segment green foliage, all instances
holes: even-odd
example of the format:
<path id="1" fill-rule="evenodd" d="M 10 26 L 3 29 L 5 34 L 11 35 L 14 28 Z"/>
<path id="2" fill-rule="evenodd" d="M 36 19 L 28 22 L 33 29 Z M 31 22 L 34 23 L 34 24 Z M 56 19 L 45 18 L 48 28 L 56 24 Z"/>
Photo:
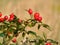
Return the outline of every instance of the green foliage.
<path id="1" fill-rule="evenodd" d="M 25 34 L 27 33 L 23 32 L 22 35 L 22 37 L 25 37 Z"/>
<path id="2" fill-rule="evenodd" d="M 38 31 L 40 29 L 41 25 L 39 23 L 38 26 Z"/>
<path id="3" fill-rule="evenodd" d="M 1 42 L 0 45 L 2 45 Z"/>
<path id="4" fill-rule="evenodd" d="M 3 37 L 3 38 L 6 37 L 7 38 L 7 40 L 5 40 L 5 42 L 7 42 L 13 39 L 12 38 L 17 37 L 20 33 L 22 33 L 22 37 L 25 37 L 26 34 L 30 35 L 29 34 L 35 35 L 37 39 L 35 39 L 35 41 L 31 41 L 35 43 L 35 45 L 40 45 L 41 44 L 41 45 L 45 45 L 45 44 L 47 41 L 50 41 L 52 43 L 58 44 L 59 43 L 51 39 L 47 39 L 47 37 L 46 34 L 43 32 L 43 37 L 44 37 L 44 39 L 37 35 L 36 32 L 33 32 L 36 31 L 34 30 L 34 31 L 27 31 L 25 30 L 28 25 L 29 27 L 34 27 L 35 25 L 38 24 L 38 27 L 37 28 L 38 28 L 38 30 L 40 29 L 41 26 L 45 27 L 45 28 L 47 28 L 48 30 L 52 30 L 50 29 L 50 26 L 41 22 L 38 22 L 37 20 L 34 19 L 29 19 L 25 21 L 23 19 L 22 22 L 18 22 L 18 20 L 19 18 L 17 18 L 17 16 L 14 15 L 14 20 L 10 21 L 5 20 L 4 22 L 0 22 L 0 31 L 2 32 L 0 33 L 0 37 Z M 11 44 L 11 45 L 15 45 L 15 44 Z M 3 45 L 0 43 L 0 45 Z M 11 36 L 11 35 L 13 35 Z M 39 38 L 38 37 L 39 37 Z M 4 41 L 4 40 L 3 41 Z M 4 44 L 4 43 L 3 43 Z"/>
<path id="5" fill-rule="evenodd" d="M 6 35 L 4 33 L 0 33 L 0 37 L 4 37 Z"/>
<path id="6" fill-rule="evenodd" d="M 36 36 L 36 33 L 32 31 L 28 31 L 27 34 L 32 34 Z"/>
<path id="7" fill-rule="evenodd" d="M 51 31 L 51 30 L 50 26 L 46 24 L 42 24 L 42 26 L 46 28 Z"/>
<path id="8" fill-rule="evenodd" d="M 46 41 L 47 37 L 45 33 L 43 31 L 43 36 Z"/>
<path id="9" fill-rule="evenodd" d="M 50 41 L 52 43 L 58 44 L 58 42 L 53 40 L 54 39 L 48 39 L 45 41 Z"/>

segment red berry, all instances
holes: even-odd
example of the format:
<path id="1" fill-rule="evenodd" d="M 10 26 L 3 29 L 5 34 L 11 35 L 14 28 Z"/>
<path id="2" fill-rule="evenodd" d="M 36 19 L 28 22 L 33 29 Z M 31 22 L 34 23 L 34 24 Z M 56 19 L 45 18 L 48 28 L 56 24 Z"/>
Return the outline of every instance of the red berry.
<path id="1" fill-rule="evenodd" d="M 0 16 L 1 18 L 2 14 L 0 11 Z"/>
<path id="2" fill-rule="evenodd" d="M 33 13 L 32 9 L 29 9 L 28 12 L 30 15 Z"/>
<path id="3" fill-rule="evenodd" d="M 18 19 L 18 22 L 21 23 L 23 21 L 20 19 Z"/>
<path id="4" fill-rule="evenodd" d="M 39 17 L 34 17 L 36 21 L 37 20 L 38 20 Z"/>
<path id="5" fill-rule="evenodd" d="M 15 36 L 12 40 L 13 43 L 16 43 L 17 39 L 16 41 L 16 37 Z"/>
<path id="6" fill-rule="evenodd" d="M 14 13 L 12 13 L 11 15 L 10 13 L 10 18 L 14 18 Z"/>
<path id="7" fill-rule="evenodd" d="M 43 17 L 38 16 L 41 15 L 39 13 L 35 13 L 34 15 L 34 19 L 40 22 L 41 22 L 42 18 Z"/>
<path id="8" fill-rule="evenodd" d="M 36 12 L 35 14 L 34 12 L 34 16 L 40 17 L 39 16 L 40 14 Z"/>
<path id="9" fill-rule="evenodd" d="M 40 23 L 42 21 L 42 17 L 39 17 L 38 20 Z"/>
<path id="10" fill-rule="evenodd" d="M 35 20 L 38 20 L 40 14 L 39 13 L 35 13 L 34 16 Z"/>
<path id="11" fill-rule="evenodd" d="M 0 18 L 0 22 L 3 22 L 4 20 L 4 18 Z"/>
<path id="12" fill-rule="evenodd" d="M 47 42 L 46 45 L 53 45 L 51 43 Z"/>
<path id="13" fill-rule="evenodd" d="M 11 22 L 14 18 L 14 13 L 10 14 L 9 22 L 10 20 Z"/>
<path id="14" fill-rule="evenodd" d="M 8 16 L 4 16 L 4 20 L 7 20 L 8 18 Z"/>
<path id="15" fill-rule="evenodd" d="M 8 22 L 9 21 L 11 21 L 15 18 L 9 18 Z"/>

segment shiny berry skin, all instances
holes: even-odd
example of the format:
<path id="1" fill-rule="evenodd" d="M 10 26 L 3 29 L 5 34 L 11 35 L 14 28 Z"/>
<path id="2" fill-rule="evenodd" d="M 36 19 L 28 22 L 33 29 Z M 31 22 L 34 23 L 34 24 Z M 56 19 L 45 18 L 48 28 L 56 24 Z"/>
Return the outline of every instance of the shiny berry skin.
<path id="1" fill-rule="evenodd" d="M 28 12 L 30 15 L 33 13 L 32 9 L 29 9 Z"/>
<path id="2" fill-rule="evenodd" d="M 42 21 L 42 17 L 39 17 L 38 20 L 40 23 Z"/>
<path id="3" fill-rule="evenodd" d="M 10 17 L 8 21 L 10 21 L 14 20 L 14 13 L 12 13 L 11 12 Z"/>
<path id="4" fill-rule="evenodd" d="M 0 18 L 0 22 L 3 22 L 4 20 L 4 18 Z"/>
<path id="5" fill-rule="evenodd" d="M 38 20 L 40 14 L 39 13 L 35 13 L 34 15 L 34 19 L 37 20 Z"/>
<path id="6" fill-rule="evenodd" d="M 40 14 L 36 12 L 35 14 L 34 12 L 34 17 L 39 17 Z"/>
<path id="7" fill-rule="evenodd" d="M 39 17 L 34 17 L 35 20 L 38 20 Z"/>
<path id="8" fill-rule="evenodd" d="M 12 13 L 11 15 L 10 13 L 10 18 L 14 18 L 14 13 Z"/>
<path id="9" fill-rule="evenodd" d="M 0 11 L 0 16 L 1 18 L 2 14 Z"/>
<path id="10" fill-rule="evenodd" d="M 16 43 L 17 41 L 15 36 L 12 40 L 13 43 Z"/>
<path id="11" fill-rule="evenodd" d="M 4 20 L 7 20 L 8 18 L 8 16 L 4 16 Z"/>
<path id="12" fill-rule="evenodd" d="M 46 45 L 53 45 L 49 42 L 47 42 Z"/>
<path id="13" fill-rule="evenodd" d="M 8 22 L 9 21 L 11 21 L 15 19 L 13 18 L 9 18 Z"/>
<path id="14" fill-rule="evenodd" d="M 42 21 L 42 18 L 39 13 L 36 12 L 34 15 L 34 19 L 40 22 Z"/>

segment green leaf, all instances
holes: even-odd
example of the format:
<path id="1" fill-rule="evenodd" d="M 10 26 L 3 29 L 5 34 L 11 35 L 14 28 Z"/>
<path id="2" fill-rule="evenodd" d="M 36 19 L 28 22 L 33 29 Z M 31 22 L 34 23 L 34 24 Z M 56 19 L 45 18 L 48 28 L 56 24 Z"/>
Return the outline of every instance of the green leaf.
<path id="1" fill-rule="evenodd" d="M 43 42 L 42 41 L 38 39 L 37 41 L 36 39 L 35 45 L 39 45 Z"/>
<path id="2" fill-rule="evenodd" d="M 46 24 L 42 24 L 42 26 L 46 28 L 51 31 L 51 30 L 50 26 Z"/>
<path id="3" fill-rule="evenodd" d="M 29 23 L 28 26 L 31 27 L 32 27 L 31 23 Z"/>
<path id="4" fill-rule="evenodd" d="M 0 45 L 4 45 L 2 44 L 0 43 Z"/>
<path id="5" fill-rule="evenodd" d="M 45 40 L 40 39 L 39 38 L 39 43 L 41 43 Z"/>
<path id="6" fill-rule="evenodd" d="M 15 29 L 9 28 L 9 32 L 13 32 L 14 30 Z"/>
<path id="7" fill-rule="evenodd" d="M 38 26 L 38 31 L 40 29 L 41 25 L 39 23 Z"/>
<path id="8" fill-rule="evenodd" d="M 58 44 L 58 42 L 54 40 L 50 39 L 48 39 L 45 41 L 50 41 L 52 43 Z"/>
<path id="9" fill-rule="evenodd" d="M 31 27 L 35 26 L 36 22 L 37 24 L 36 20 L 32 19 L 30 20 L 29 21 L 28 26 Z"/>
<path id="10" fill-rule="evenodd" d="M 36 36 L 36 33 L 32 31 L 28 31 L 27 34 L 32 34 Z"/>
<path id="11" fill-rule="evenodd" d="M 6 29 L 6 25 L 0 25 L 0 30 L 2 30 Z"/>
<path id="12" fill-rule="evenodd" d="M 45 39 L 46 41 L 47 37 L 46 34 L 43 32 L 43 36 Z"/>
<path id="13" fill-rule="evenodd" d="M 32 24 L 31 22 L 32 26 L 35 26 L 36 22 L 37 24 L 36 20 L 31 19 L 33 20 L 31 20 Z"/>
<path id="14" fill-rule="evenodd" d="M 23 37 L 25 37 L 25 33 L 23 31 L 22 36 Z"/>
<path id="15" fill-rule="evenodd" d="M 11 24 L 7 21 L 4 21 L 5 26 L 6 25 L 7 25 Z"/>
<path id="16" fill-rule="evenodd" d="M 0 37 L 4 37 L 5 34 L 4 33 L 0 33 Z"/>
<path id="17" fill-rule="evenodd" d="M 2 25 L 0 25 L 0 30 L 2 30 Z"/>

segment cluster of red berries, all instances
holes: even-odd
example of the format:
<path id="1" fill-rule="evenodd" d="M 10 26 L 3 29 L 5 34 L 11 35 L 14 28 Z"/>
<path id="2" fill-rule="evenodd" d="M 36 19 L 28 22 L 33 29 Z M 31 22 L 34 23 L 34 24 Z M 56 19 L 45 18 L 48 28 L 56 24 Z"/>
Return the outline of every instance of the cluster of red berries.
<path id="1" fill-rule="evenodd" d="M 10 15 L 9 19 L 8 16 L 6 16 L 2 17 L 2 13 L 0 11 L 0 22 L 2 22 L 6 20 L 10 21 L 14 20 L 14 13 L 10 14 Z M 38 12 L 35 12 L 34 15 L 34 19 L 40 22 L 42 21 L 42 18 Z M 29 9 L 28 12 L 31 16 L 33 13 L 32 9 Z M 23 21 L 19 19 L 18 22 L 22 22 Z"/>
<path id="2" fill-rule="evenodd" d="M 38 12 L 35 12 L 34 15 L 34 19 L 40 22 L 42 21 L 42 18 Z M 32 9 L 29 9 L 28 12 L 31 16 L 33 13 Z"/>
<path id="3" fill-rule="evenodd" d="M 2 13 L 0 11 L 0 22 L 2 22 L 6 20 L 11 21 L 14 19 L 14 14 L 13 13 L 9 15 L 11 16 L 8 18 L 8 16 L 6 16 L 2 17 Z M 16 38 L 15 36 L 12 40 L 12 42 L 16 43 Z M 21 20 L 18 21 L 21 22 Z"/>
<path id="4" fill-rule="evenodd" d="M 3 17 L 2 18 L 2 13 L 0 11 L 0 22 L 4 22 L 5 20 L 10 21 L 14 20 L 14 13 L 11 13 L 9 17 L 7 15 Z M 17 21 L 21 23 L 23 21 L 21 19 L 17 19 L 19 20 Z"/>
<path id="5" fill-rule="evenodd" d="M 7 16 L 2 17 L 2 13 L 0 11 L 0 22 L 4 22 L 5 20 L 10 21 L 14 20 L 15 16 L 14 17 L 14 13 L 11 13 L 9 17 Z M 42 20 L 42 18 L 38 12 L 35 12 L 34 15 L 34 19 L 39 22 L 43 21 Z M 28 12 L 31 16 L 33 14 L 33 10 L 31 9 L 29 9 Z M 16 43 L 17 41 L 15 36 L 12 40 L 13 43 Z M 44 45 L 53 45 L 49 42 L 48 42 Z M 20 19 L 18 19 L 18 22 L 21 23 L 23 21 Z M 8 35 L 12 33 L 8 32 Z"/>
<path id="6" fill-rule="evenodd" d="M 0 22 L 2 22 L 6 20 L 11 21 L 14 19 L 14 14 L 13 13 L 11 14 L 10 15 L 9 19 L 7 15 L 3 17 L 2 18 L 2 13 L 0 11 Z"/>
<path id="7" fill-rule="evenodd" d="M 35 12 L 34 15 L 34 19 L 40 22 L 42 21 L 42 18 L 38 12 Z M 33 13 L 32 9 L 29 9 L 28 12 L 31 16 Z M 44 45 L 52 45 L 52 44 L 48 42 Z"/>

